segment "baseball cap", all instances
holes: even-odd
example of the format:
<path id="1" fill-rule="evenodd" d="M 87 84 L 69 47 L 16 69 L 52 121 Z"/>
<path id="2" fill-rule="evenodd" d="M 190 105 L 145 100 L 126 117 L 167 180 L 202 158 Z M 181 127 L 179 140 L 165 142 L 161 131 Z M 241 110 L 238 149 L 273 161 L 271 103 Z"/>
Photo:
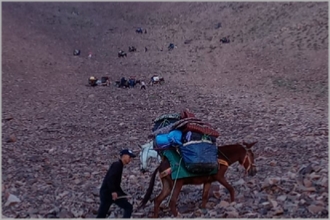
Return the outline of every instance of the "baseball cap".
<path id="1" fill-rule="evenodd" d="M 134 155 L 132 151 L 128 149 L 125 149 L 120 152 L 120 156 L 127 154 L 128 155 L 133 158 L 137 157 L 136 156 L 135 153 Z"/>

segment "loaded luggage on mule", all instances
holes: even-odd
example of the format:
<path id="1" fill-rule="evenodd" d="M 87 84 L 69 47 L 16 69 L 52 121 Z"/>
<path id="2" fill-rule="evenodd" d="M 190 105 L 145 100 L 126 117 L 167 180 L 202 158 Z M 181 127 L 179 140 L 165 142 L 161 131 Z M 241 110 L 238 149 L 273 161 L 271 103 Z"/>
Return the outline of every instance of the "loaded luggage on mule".
<path id="1" fill-rule="evenodd" d="M 162 115 L 154 120 L 154 125 L 152 129 L 152 134 L 150 135 L 154 140 L 154 150 L 158 151 L 160 155 L 167 157 L 171 161 L 179 158 L 179 161 L 172 161 L 183 165 L 183 169 L 192 174 L 208 174 L 216 170 L 218 166 L 217 153 L 216 139 L 220 134 L 209 124 L 195 117 L 195 115 L 187 110 L 183 110 L 181 113 L 167 114 Z"/>

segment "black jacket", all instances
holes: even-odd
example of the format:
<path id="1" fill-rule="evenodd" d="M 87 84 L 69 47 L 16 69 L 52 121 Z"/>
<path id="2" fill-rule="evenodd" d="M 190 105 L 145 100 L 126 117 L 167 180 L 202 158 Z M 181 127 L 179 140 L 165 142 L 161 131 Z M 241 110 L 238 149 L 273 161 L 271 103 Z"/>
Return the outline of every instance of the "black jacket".
<path id="1" fill-rule="evenodd" d="M 114 192 L 117 192 L 118 196 L 121 196 L 126 195 L 121 188 L 120 183 L 121 185 L 121 182 L 123 167 L 124 166 L 121 160 L 120 160 L 111 164 L 110 168 L 109 168 L 105 177 L 102 184 L 100 191 L 100 195 L 108 198 L 112 198 L 112 195 L 110 195 Z"/>

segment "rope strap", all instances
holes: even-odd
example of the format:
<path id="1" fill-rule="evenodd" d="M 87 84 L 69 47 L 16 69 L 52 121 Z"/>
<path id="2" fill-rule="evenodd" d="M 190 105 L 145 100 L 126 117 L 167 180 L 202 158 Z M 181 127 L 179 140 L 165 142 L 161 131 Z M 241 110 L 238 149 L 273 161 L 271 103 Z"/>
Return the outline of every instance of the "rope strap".
<path id="1" fill-rule="evenodd" d="M 178 174 L 179 176 L 180 167 L 182 159 L 182 156 L 179 162 L 179 168 L 178 169 L 176 178 L 174 182 L 172 190 L 168 201 L 167 206 L 169 206 L 170 201 L 172 197 L 174 190 L 177 180 Z"/>
<path id="2" fill-rule="evenodd" d="M 160 173 L 160 178 L 162 178 L 170 174 L 171 173 L 171 169 L 169 166 L 169 168 Z"/>
<path id="3" fill-rule="evenodd" d="M 228 167 L 229 165 L 227 161 L 220 159 L 218 159 L 218 163 L 224 165 Z"/>

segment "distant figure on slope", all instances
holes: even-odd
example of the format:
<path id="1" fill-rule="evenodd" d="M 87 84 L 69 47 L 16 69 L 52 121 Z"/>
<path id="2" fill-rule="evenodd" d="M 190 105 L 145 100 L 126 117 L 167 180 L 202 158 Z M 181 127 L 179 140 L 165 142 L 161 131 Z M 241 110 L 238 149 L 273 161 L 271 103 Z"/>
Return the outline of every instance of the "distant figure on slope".
<path id="1" fill-rule="evenodd" d="M 145 82 L 143 81 L 141 81 L 141 88 L 139 89 L 144 89 L 145 91 L 146 87 Z"/>

